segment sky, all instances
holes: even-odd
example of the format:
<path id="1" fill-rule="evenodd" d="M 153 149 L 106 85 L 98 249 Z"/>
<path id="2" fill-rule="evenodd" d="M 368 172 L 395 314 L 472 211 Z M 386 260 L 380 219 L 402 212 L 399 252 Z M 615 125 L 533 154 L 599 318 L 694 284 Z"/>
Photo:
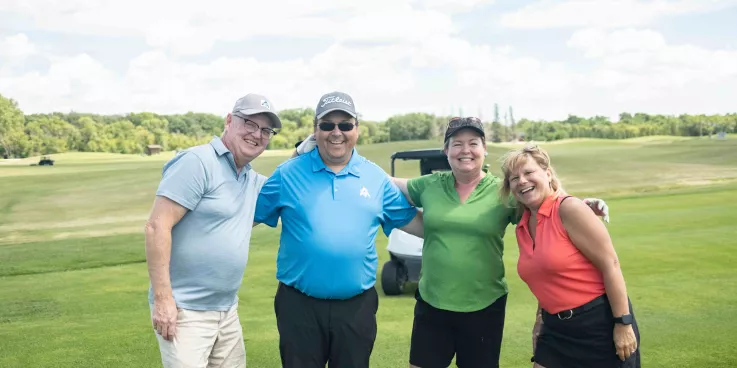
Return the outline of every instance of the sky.
<path id="1" fill-rule="evenodd" d="M 14 99 L 26 114 L 70 111 L 109 114 L 149 111 L 162 114 L 204 112 L 225 116 L 238 98 L 250 92 L 266 95 L 277 109 L 315 107 L 322 94 L 337 90 L 350 94 L 364 120 L 383 120 L 393 115 L 412 112 L 472 116 L 491 121 L 496 102 L 502 118 L 511 106 L 515 119 L 561 120 L 570 114 L 587 117 L 601 115 L 616 121 L 620 112 L 663 114 L 719 114 L 737 112 L 737 0 L 559 0 L 381 0 L 365 1 L 331 0 L 238 1 L 110 0 L 0 0 L 0 95 Z"/>

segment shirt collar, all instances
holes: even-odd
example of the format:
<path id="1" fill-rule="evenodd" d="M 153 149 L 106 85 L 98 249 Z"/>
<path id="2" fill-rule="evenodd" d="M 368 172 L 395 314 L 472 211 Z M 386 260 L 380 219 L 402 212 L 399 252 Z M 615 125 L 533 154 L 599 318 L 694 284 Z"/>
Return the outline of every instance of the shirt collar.
<path id="1" fill-rule="evenodd" d="M 541 205 L 538 209 L 537 214 L 546 217 L 550 217 L 557 198 L 559 198 L 557 196 L 553 194 L 544 199 L 543 203 Z"/>
<path id="2" fill-rule="evenodd" d="M 558 197 L 557 195 L 551 195 L 545 199 L 541 205 L 538 209 L 537 214 L 542 216 L 548 218 L 552 215 L 552 211 L 555 203 Z M 531 214 L 530 210 L 526 208 L 522 216 L 522 217 L 518 223 L 523 226 L 527 227 L 527 222 Z"/>
<path id="3" fill-rule="evenodd" d="M 220 156 L 224 155 L 231 152 L 227 149 L 227 148 L 222 141 L 220 137 L 214 136 L 210 142 L 210 145 L 214 148 L 215 152 Z"/>
<path id="4" fill-rule="evenodd" d="M 357 177 L 360 177 L 360 157 L 357 152 L 355 146 L 352 151 L 351 158 L 347 164 L 337 175 L 351 174 Z M 317 147 L 308 153 L 312 164 L 312 168 L 313 172 L 317 172 L 323 170 L 327 172 L 334 172 L 326 166 L 322 159 L 320 155 Z"/>
<path id="5" fill-rule="evenodd" d="M 215 151 L 218 156 L 227 156 L 228 161 L 235 174 L 237 171 L 236 166 L 233 155 L 223 143 L 220 137 L 214 136 L 210 142 L 209 142 Z M 240 176 L 244 175 L 251 170 L 251 163 L 247 163 L 241 170 Z"/>

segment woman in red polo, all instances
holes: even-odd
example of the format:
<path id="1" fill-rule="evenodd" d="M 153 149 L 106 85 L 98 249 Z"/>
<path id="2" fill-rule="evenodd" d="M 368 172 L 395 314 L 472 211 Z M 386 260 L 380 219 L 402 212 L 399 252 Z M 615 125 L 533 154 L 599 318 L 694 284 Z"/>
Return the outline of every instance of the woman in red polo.
<path id="1" fill-rule="evenodd" d="M 502 168 L 504 178 L 502 193 L 504 199 L 513 194 L 522 217 L 515 228 L 520 254 L 517 267 L 520 277 L 529 287 L 538 300 L 538 313 L 533 331 L 534 366 L 549 368 L 573 368 L 640 367 L 639 333 L 617 256 L 606 228 L 583 201 L 565 194 L 545 151 L 533 144 L 506 154 Z"/>

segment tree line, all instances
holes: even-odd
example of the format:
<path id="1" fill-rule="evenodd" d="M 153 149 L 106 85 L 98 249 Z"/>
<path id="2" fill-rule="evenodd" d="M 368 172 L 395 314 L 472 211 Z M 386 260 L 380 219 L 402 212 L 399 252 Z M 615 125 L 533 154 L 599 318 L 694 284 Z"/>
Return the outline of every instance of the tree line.
<path id="1" fill-rule="evenodd" d="M 191 112 L 184 114 L 165 115 L 146 112 L 121 115 L 104 115 L 72 112 L 68 113 L 24 114 L 14 100 L 0 95 L 0 157 L 25 157 L 74 151 L 140 154 L 146 152 L 147 145 L 160 145 L 163 150 L 177 150 L 208 142 L 214 135 L 219 136 L 223 131 L 224 117 L 212 114 Z M 695 136 L 737 132 L 737 113 L 722 115 L 681 115 L 677 116 L 621 113 L 619 122 L 613 123 L 606 117 L 598 116 L 587 118 L 571 115 L 563 121 L 536 121 L 524 119 L 515 122 L 511 108 L 500 119 L 499 108 L 495 105 L 493 120 L 485 123 L 488 140 L 494 142 L 517 140 L 550 141 L 571 138 L 591 138 L 620 139 L 654 135 Z M 449 117 L 423 113 L 410 113 L 390 117 L 385 121 L 360 121 L 359 144 L 377 143 L 395 141 L 435 139 L 442 136 Z M 314 109 L 309 108 L 280 110 L 283 127 L 271 140 L 266 149 L 281 149 L 290 148 L 313 132 Z"/>

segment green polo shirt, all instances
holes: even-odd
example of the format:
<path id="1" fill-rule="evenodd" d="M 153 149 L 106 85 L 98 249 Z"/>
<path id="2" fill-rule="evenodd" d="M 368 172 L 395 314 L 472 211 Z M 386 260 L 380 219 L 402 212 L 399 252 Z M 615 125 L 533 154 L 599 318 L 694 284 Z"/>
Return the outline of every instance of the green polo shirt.
<path id="1" fill-rule="evenodd" d="M 508 292 L 503 261 L 503 238 L 508 224 L 516 223 L 515 209 L 510 206 L 513 202 L 504 203 L 500 199 L 499 190 L 503 180 L 487 172 L 465 203 L 461 203 L 454 186 L 454 177 L 451 171 L 443 171 L 408 180 L 408 192 L 415 205 L 423 208 L 424 226 L 424 239 L 421 276 L 419 283 L 419 291 L 423 300 L 438 309 L 460 312 L 478 311 L 486 307 Z"/>

